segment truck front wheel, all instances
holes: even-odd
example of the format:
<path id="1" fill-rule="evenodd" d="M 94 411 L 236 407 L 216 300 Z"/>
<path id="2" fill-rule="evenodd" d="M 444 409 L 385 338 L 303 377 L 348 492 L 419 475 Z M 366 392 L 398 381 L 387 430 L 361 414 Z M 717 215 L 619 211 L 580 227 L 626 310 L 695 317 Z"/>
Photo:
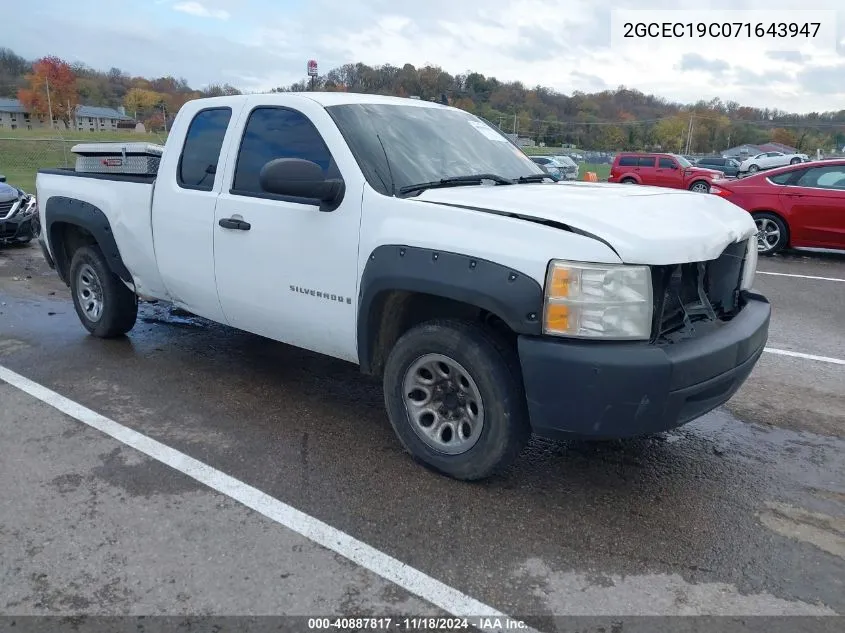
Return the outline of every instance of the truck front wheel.
<path id="1" fill-rule="evenodd" d="M 391 350 L 385 366 L 384 377 L 385 402 L 391 424 L 404 447 L 418 462 L 436 471 L 460 480 L 476 480 L 486 478 L 507 467 L 519 454 L 530 436 L 530 430 L 518 359 L 515 352 L 492 332 L 474 323 L 454 320 L 439 320 L 421 324 L 406 332 Z"/>
<path id="2" fill-rule="evenodd" d="M 75 309 L 82 324 L 92 335 L 102 338 L 111 338 L 120 336 L 131 330 L 137 319 L 137 298 L 109 268 L 99 247 L 95 245 L 79 247 L 73 254 L 70 269 L 70 286 Z"/>

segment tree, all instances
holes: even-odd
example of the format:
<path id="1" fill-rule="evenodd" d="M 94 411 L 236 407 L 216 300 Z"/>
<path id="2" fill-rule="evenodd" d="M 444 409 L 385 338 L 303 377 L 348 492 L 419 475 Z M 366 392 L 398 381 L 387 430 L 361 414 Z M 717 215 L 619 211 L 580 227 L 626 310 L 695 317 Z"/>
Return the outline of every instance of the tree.
<path id="1" fill-rule="evenodd" d="M 792 147 L 797 147 L 799 143 L 798 138 L 794 132 L 784 128 L 775 128 L 772 132 L 771 140 L 773 142 Z"/>
<path id="2" fill-rule="evenodd" d="M 127 111 L 134 118 L 138 118 L 140 113 L 141 115 L 149 113 L 162 101 L 162 94 L 151 90 L 140 88 L 132 88 L 126 95 L 124 99 L 124 105 Z"/>
<path id="3" fill-rule="evenodd" d="M 653 131 L 653 137 L 656 143 L 660 145 L 663 150 L 670 151 L 679 151 L 685 144 L 689 124 L 689 120 L 679 115 L 669 118 L 663 119 L 656 124 Z"/>
<path id="4" fill-rule="evenodd" d="M 79 98 L 76 77 L 68 63 L 56 56 L 48 56 L 38 60 L 33 64 L 32 71 L 26 78 L 29 87 L 19 90 L 18 98 L 29 111 L 41 116 L 51 116 L 56 120 L 63 121 L 69 129 L 79 103 Z"/>

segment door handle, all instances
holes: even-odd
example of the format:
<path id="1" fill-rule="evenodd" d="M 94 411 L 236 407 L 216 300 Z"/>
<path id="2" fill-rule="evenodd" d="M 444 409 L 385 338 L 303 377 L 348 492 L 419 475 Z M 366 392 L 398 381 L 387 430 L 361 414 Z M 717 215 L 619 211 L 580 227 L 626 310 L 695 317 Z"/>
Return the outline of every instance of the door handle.
<path id="1" fill-rule="evenodd" d="M 219 220 L 218 224 L 222 227 L 228 229 L 247 231 L 251 229 L 251 224 L 243 220 L 232 218 L 224 218 Z"/>

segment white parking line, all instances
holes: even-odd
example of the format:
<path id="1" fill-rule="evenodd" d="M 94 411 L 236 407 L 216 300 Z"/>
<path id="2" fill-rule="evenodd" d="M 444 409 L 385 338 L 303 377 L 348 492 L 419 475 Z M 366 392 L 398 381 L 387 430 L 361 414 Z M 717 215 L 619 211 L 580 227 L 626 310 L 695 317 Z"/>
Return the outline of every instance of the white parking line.
<path id="1" fill-rule="evenodd" d="M 839 282 L 845 282 L 845 278 L 836 278 L 816 276 L 795 274 L 782 273 L 774 272 L 762 271 L 758 270 L 755 274 L 789 277 L 816 280 Z"/>
<path id="2" fill-rule="evenodd" d="M 794 357 L 828 363 L 841 365 L 845 365 L 845 360 L 836 358 L 809 354 L 774 348 L 765 347 L 764 351 L 773 354 Z"/>
<path id="3" fill-rule="evenodd" d="M 235 500 L 281 525 L 328 549 L 333 551 L 456 617 L 475 619 L 480 617 L 501 618 L 502 628 L 485 628 L 485 631 L 504 631 L 509 622 L 517 622 L 508 616 L 341 531 L 274 498 L 204 463 L 118 423 L 0 365 L 0 379 L 77 420 Z M 520 631 L 532 631 L 526 627 Z"/>

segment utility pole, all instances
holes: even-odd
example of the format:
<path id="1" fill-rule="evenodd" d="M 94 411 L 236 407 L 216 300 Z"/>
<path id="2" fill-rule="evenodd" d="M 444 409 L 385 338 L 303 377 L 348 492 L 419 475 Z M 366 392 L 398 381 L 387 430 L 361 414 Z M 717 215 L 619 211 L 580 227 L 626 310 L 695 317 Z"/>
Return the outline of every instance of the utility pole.
<path id="1" fill-rule="evenodd" d="M 690 153 L 691 143 L 691 136 L 693 125 L 693 115 L 691 115 L 690 118 L 688 132 L 688 136 L 685 153 L 688 154 Z"/>
<path id="2" fill-rule="evenodd" d="M 50 92 L 49 83 L 49 77 L 46 77 L 46 89 L 48 104 L 49 115 L 50 121 L 50 128 L 53 129 L 53 114 L 52 109 Z"/>
<path id="3" fill-rule="evenodd" d="M 166 105 L 164 101 L 162 101 L 161 106 L 162 106 L 164 122 L 164 130 L 166 134 L 168 132 L 167 127 L 167 120 Z"/>
<path id="4" fill-rule="evenodd" d="M 517 133 L 517 115 L 515 112 L 514 117 L 513 130 L 513 134 L 516 135 Z"/>

